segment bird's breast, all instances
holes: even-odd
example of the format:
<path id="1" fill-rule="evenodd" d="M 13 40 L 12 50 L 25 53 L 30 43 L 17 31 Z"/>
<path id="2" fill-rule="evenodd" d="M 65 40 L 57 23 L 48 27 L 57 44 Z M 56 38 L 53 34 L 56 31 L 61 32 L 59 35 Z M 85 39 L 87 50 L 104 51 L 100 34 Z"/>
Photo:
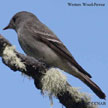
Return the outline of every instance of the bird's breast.
<path id="1" fill-rule="evenodd" d="M 57 54 L 49 47 L 44 43 L 41 42 L 36 39 L 35 39 L 31 36 L 27 34 L 26 35 L 24 34 L 20 34 L 18 37 L 19 42 L 22 48 L 26 54 L 33 57 L 37 59 L 41 59 L 42 60 L 48 64 L 53 65 L 55 64 L 56 66 L 57 62 L 56 64 L 57 60 L 59 64 L 61 61 L 61 60 Z"/>

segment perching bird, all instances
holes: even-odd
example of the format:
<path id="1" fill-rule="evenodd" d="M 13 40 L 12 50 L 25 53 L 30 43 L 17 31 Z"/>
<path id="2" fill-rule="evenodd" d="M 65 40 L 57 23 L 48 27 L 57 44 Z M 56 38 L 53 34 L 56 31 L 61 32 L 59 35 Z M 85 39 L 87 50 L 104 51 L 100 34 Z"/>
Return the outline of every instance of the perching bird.
<path id="1" fill-rule="evenodd" d="M 18 39 L 20 44 L 22 48 L 26 54 L 40 60 L 40 59 L 44 62 L 51 67 L 56 67 L 78 78 L 83 82 L 90 88 L 91 88 L 98 97 L 102 99 L 105 99 L 106 96 L 105 95 L 99 87 L 92 81 L 91 80 L 91 75 L 84 70 L 76 61 L 68 50 L 64 45 L 50 29 L 45 25 L 41 22 L 40 23 L 39 19 L 33 14 L 29 12 L 23 11 L 15 14 L 12 18 L 8 26 L 3 29 L 13 29 L 17 32 L 18 36 Z"/>

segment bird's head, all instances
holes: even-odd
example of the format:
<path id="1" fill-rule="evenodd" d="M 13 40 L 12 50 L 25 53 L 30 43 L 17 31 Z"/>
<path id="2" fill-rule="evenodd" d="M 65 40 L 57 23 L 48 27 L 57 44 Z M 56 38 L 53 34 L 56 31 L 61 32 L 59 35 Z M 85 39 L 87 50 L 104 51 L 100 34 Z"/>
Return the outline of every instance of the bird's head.
<path id="1" fill-rule="evenodd" d="M 20 12 L 19 12 L 14 15 L 11 19 L 8 25 L 9 26 L 7 26 L 2 30 L 10 29 L 14 29 L 16 32 L 17 30 L 20 26 L 21 25 L 22 27 L 21 23 L 22 24 L 29 19 L 31 19 L 35 17 L 32 13 L 24 11 Z"/>

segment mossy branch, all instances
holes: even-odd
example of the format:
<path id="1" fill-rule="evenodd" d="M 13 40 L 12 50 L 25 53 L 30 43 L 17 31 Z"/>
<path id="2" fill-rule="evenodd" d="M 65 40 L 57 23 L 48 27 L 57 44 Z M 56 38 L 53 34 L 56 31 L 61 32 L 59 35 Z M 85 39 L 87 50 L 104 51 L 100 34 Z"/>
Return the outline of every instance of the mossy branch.
<path id="1" fill-rule="evenodd" d="M 60 103 L 66 107 L 67 108 L 97 108 L 97 106 L 95 105 L 90 104 L 91 100 L 89 96 L 88 97 L 86 93 L 82 93 L 75 88 L 70 86 L 71 85 L 67 82 L 66 78 L 61 72 L 54 68 L 50 68 L 45 64 L 44 63 L 37 60 L 32 57 L 26 56 L 17 52 L 13 46 L 1 35 L 0 36 L 0 57 L 1 57 L 4 64 L 8 66 L 8 67 L 14 71 L 18 71 L 27 75 L 28 76 L 33 78 L 35 86 L 39 89 L 40 89 L 43 94 L 48 94 L 48 95 L 51 99 L 53 96 L 59 99 Z"/>

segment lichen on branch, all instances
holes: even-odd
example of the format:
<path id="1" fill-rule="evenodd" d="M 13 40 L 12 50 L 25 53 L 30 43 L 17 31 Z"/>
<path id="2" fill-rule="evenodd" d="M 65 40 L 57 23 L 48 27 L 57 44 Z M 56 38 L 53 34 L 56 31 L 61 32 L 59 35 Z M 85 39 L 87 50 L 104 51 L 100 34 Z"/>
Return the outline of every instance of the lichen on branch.
<path id="1" fill-rule="evenodd" d="M 80 92 L 79 90 L 75 88 L 70 86 L 70 85 L 67 81 L 66 77 L 57 69 L 56 68 L 52 68 L 48 66 L 44 63 L 35 59 L 32 57 L 23 55 L 23 54 L 18 53 L 12 45 L 1 35 L 0 36 L 0 57 L 1 57 L 4 64 L 8 66 L 8 67 L 14 71 L 18 71 L 30 77 L 34 80 L 34 85 L 35 83 L 36 88 L 41 90 L 42 94 L 47 94 L 50 98 L 52 101 L 52 97 L 55 97 L 59 99 L 60 103 L 66 107 L 67 108 L 97 108 L 97 106 L 92 104 L 90 104 L 91 100 L 89 96 L 85 93 Z"/>

